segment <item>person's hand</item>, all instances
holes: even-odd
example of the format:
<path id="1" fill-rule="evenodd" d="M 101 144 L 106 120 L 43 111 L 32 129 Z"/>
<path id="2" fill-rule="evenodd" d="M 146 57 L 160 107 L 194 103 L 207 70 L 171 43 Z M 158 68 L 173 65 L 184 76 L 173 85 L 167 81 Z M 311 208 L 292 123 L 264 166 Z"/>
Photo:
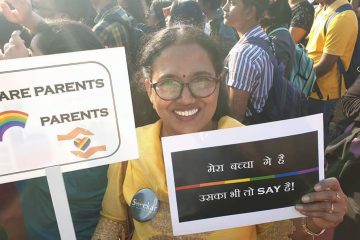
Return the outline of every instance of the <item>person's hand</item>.
<path id="1" fill-rule="evenodd" d="M 11 59 L 15 58 L 28 57 L 29 55 L 29 51 L 25 45 L 25 44 L 24 40 L 20 37 L 20 33 L 22 32 L 18 31 L 18 30 L 13 32 L 9 41 L 9 42 L 4 45 L 4 50 L 3 59 Z"/>
<path id="2" fill-rule="evenodd" d="M 340 185 L 339 181 L 335 178 L 329 178 L 323 180 L 316 184 L 314 188 L 316 192 L 309 193 L 303 196 L 302 199 L 303 204 L 298 204 L 295 208 L 301 213 L 309 218 L 306 222 L 309 229 L 315 232 L 319 232 L 323 229 L 332 228 L 336 226 L 343 221 L 343 217 L 347 212 L 347 197 L 343 192 Z"/>
<path id="3" fill-rule="evenodd" d="M 7 0 L 7 2 L 2 2 L 0 5 L 2 11 L 7 20 L 14 23 L 23 25 L 30 29 L 32 31 L 34 31 L 37 25 L 42 19 L 39 15 L 32 11 L 32 6 L 30 0 Z M 9 3 L 14 7 L 13 11 L 10 7 L 8 3 Z"/>

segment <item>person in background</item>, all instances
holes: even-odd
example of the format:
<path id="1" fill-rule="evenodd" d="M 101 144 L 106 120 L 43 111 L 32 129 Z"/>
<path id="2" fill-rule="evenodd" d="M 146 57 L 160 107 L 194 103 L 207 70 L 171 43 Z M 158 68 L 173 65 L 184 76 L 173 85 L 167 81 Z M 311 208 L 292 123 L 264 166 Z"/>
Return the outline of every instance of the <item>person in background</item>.
<path id="1" fill-rule="evenodd" d="M 169 7 L 172 4 L 171 1 L 163 0 L 153 0 L 151 4 L 149 10 L 146 14 L 146 21 L 147 25 L 151 27 L 153 31 L 158 31 L 165 27 L 166 27 L 165 17 L 163 12 L 163 8 Z"/>
<path id="2" fill-rule="evenodd" d="M 174 0 L 171 6 L 168 22 L 168 26 L 173 26 L 179 24 L 193 25 L 203 30 L 204 30 L 205 24 L 205 17 L 202 12 L 197 2 L 190 0 Z"/>
<path id="3" fill-rule="evenodd" d="M 117 1 L 109 0 L 91 0 L 92 4 L 94 8 L 97 13 L 95 20 L 95 25 L 93 28 L 94 33 L 99 37 L 103 45 L 110 47 L 118 47 L 127 46 L 130 40 L 128 35 L 127 28 L 121 23 L 116 19 L 121 18 L 125 21 L 123 22 L 127 22 L 131 25 L 132 18 L 128 15 L 126 11 L 115 2 Z"/>
<path id="4" fill-rule="evenodd" d="M 271 87 L 273 82 L 273 71 L 274 67 L 267 52 L 255 44 L 250 44 L 247 40 L 254 37 L 267 41 L 271 40 L 260 26 L 260 20 L 269 4 L 268 0 L 228 0 L 223 8 L 224 12 L 224 23 L 229 26 L 235 28 L 241 38 L 234 47 L 230 50 L 225 64 L 228 70 L 226 83 L 228 87 L 230 111 L 230 116 L 241 122 L 248 123 L 253 123 L 255 118 L 249 109 L 250 104 L 256 113 L 260 114 L 263 110 Z"/>
<path id="5" fill-rule="evenodd" d="M 288 0 L 289 3 L 291 8 L 292 14 L 290 26 L 289 30 L 293 38 L 296 43 L 302 43 L 305 47 L 307 42 L 306 38 L 308 35 L 311 29 L 313 23 L 314 17 L 314 6 L 307 0 Z"/>
<path id="6" fill-rule="evenodd" d="M 325 150 L 325 159 L 329 164 L 326 175 L 336 177 L 339 179 L 341 186 L 348 198 L 348 210 L 342 223 L 341 223 L 335 228 L 333 240 L 356 240 L 360 239 L 360 176 L 360 163 L 359 159 L 360 155 L 360 86 L 360 76 L 347 91 L 344 96 L 340 99 L 339 104 L 343 116 L 337 124 L 342 131 L 328 146 Z"/>
<path id="7" fill-rule="evenodd" d="M 205 32 L 213 37 L 217 37 L 224 46 L 226 53 L 235 45 L 238 40 L 238 37 L 236 32 L 233 28 L 229 27 L 224 24 L 224 13 L 221 7 L 221 0 L 197 0 L 198 3 L 202 11 L 206 17 Z"/>
<path id="8" fill-rule="evenodd" d="M 320 91 L 314 92 L 310 95 L 308 109 L 310 114 L 323 113 L 324 123 L 324 130 L 325 148 L 329 141 L 329 123 L 333 114 L 337 100 L 344 94 L 346 90 L 343 78 L 340 74 L 337 62 L 340 60 L 347 71 L 353 54 L 358 31 L 358 23 L 356 15 L 353 11 L 344 11 L 335 16 L 328 25 L 325 34 L 325 26 L 329 18 L 335 11 L 338 7 L 350 3 L 346 0 L 317 0 L 319 5 L 315 14 L 314 24 L 309 34 L 309 39 L 306 48 L 309 57 L 314 60 L 314 69 L 316 73 L 317 79 L 316 83 Z"/>
<path id="9" fill-rule="evenodd" d="M 275 48 L 275 54 L 279 62 L 282 63 L 285 68 L 285 75 L 286 79 L 290 79 L 293 64 L 292 63 L 293 59 L 295 56 L 295 44 L 288 30 L 291 19 L 291 9 L 289 5 L 287 0 L 270 0 L 270 3 L 268 7 L 265 11 L 264 17 L 260 21 L 261 26 L 269 36 L 270 36 Z"/>
<path id="10" fill-rule="evenodd" d="M 69 172 L 63 174 L 66 189 L 68 197 L 71 214 L 77 239 L 90 239 L 98 221 L 101 204 L 107 183 L 107 178 L 106 176 L 108 165 L 84 170 Z M 18 182 L 15 183 L 20 194 L 20 199 L 27 232 L 28 239 L 60 239 L 60 234 L 58 228 L 48 185 L 45 177 L 41 177 Z M 76 22 L 64 20 L 60 20 L 49 24 L 42 22 L 37 25 L 37 32 L 31 43 L 30 51 L 32 56 L 37 56 L 79 51 L 99 49 L 103 48 L 103 46 L 97 37 L 86 25 Z M 19 31 L 14 31 L 9 42 L 9 47 L 4 51 L 3 58 L 9 59 L 29 56 L 29 51 L 20 37 Z"/>

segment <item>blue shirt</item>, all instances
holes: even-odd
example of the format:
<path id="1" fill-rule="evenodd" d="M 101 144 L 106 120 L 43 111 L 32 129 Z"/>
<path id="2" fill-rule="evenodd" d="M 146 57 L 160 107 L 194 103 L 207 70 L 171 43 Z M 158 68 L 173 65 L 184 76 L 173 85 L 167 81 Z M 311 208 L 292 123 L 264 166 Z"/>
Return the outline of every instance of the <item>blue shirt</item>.
<path id="1" fill-rule="evenodd" d="M 250 93 L 250 101 L 254 109 L 259 113 L 263 111 L 273 80 L 273 71 L 274 67 L 266 51 L 259 47 L 246 42 L 247 39 L 254 37 L 269 40 L 267 35 L 260 26 L 257 26 L 245 34 L 241 38 L 230 51 L 228 57 L 227 66 L 229 71 L 227 78 L 227 85 L 232 88 L 248 92 Z M 251 115 L 250 111 L 246 111 L 247 116 Z"/>

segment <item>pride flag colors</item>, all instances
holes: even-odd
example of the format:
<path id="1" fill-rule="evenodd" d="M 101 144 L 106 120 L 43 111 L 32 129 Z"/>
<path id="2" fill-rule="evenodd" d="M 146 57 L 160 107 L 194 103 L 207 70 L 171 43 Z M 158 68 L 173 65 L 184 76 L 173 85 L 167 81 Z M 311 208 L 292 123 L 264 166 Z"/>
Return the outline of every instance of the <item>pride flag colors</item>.
<path id="1" fill-rule="evenodd" d="M 4 141 L 3 140 L 3 137 L 6 131 L 11 128 L 14 127 L 20 127 L 25 128 L 26 123 L 28 118 L 28 114 L 24 112 L 13 110 L 8 111 L 0 112 L 0 142 Z"/>

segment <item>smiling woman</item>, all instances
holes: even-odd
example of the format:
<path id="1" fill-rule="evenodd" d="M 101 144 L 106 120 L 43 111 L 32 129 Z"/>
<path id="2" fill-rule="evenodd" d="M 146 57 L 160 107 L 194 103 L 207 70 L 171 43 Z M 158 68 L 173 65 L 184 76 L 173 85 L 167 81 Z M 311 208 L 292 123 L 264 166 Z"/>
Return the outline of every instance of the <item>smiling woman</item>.
<path id="1" fill-rule="evenodd" d="M 139 152 L 139 159 L 123 164 L 119 163 L 110 166 L 108 174 L 109 183 L 103 201 L 102 218 L 99 222 L 93 239 L 125 239 L 129 232 L 127 227 L 131 221 L 135 224 L 132 239 L 174 239 L 172 234 L 169 204 L 161 145 L 161 137 L 174 135 L 241 126 L 239 122 L 227 116 L 227 98 L 221 76 L 223 58 L 220 53 L 219 48 L 204 32 L 194 27 L 186 26 L 177 26 L 160 31 L 145 46 L 138 66 L 137 79 L 145 88 L 153 107 L 161 119 L 157 122 L 137 129 Z M 287 221 L 277 226 L 282 226 L 281 234 L 273 238 L 268 234 L 273 224 L 267 224 L 259 226 L 251 226 L 185 236 L 184 239 L 245 239 L 252 240 L 257 239 L 258 234 L 263 236 L 267 239 L 282 239 L 280 235 L 287 236 L 291 230 L 291 222 Z M 137 202 L 149 202 L 156 203 L 157 209 L 151 212 L 151 219 L 144 218 L 141 213 L 137 207 Z M 145 188 L 148 193 L 145 197 L 140 197 L 141 193 Z M 127 211 L 131 211 L 133 217 L 129 219 Z M 124 175 L 124 165 L 127 170 Z M 152 196 L 150 200 L 146 198 Z"/>
<path id="2" fill-rule="evenodd" d="M 337 225 L 341 220 L 346 210 L 346 197 L 343 193 L 336 179 L 327 179 L 322 181 L 315 186 L 315 191 L 302 197 L 303 204 L 296 205 L 296 209 L 308 217 L 303 219 L 302 224 L 300 220 L 288 220 L 272 223 L 241 227 L 184 236 L 174 237 L 172 232 L 168 192 L 164 167 L 163 151 L 161 145 L 161 137 L 175 135 L 242 126 L 239 122 L 227 116 L 227 97 L 224 90 L 225 85 L 222 81 L 222 58 L 218 46 L 202 31 L 195 27 L 187 26 L 178 26 L 165 29 L 155 34 L 145 46 L 141 53 L 137 75 L 138 82 L 145 88 L 153 107 L 161 119 L 156 122 L 137 129 L 137 137 L 139 153 L 139 158 L 134 161 L 113 164 L 109 167 L 108 176 L 108 185 L 103 200 L 101 218 L 96 228 L 93 239 L 119 240 L 130 239 L 134 240 L 143 239 L 207 239 L 244 239 L 249 240 L 262 239 L 271 240 L 298 239 L 304 240 L 324 232 L 326 228 Z M 259 189 L 261 195 L 278 191 L 277 187 L 273 189 Z"/>

